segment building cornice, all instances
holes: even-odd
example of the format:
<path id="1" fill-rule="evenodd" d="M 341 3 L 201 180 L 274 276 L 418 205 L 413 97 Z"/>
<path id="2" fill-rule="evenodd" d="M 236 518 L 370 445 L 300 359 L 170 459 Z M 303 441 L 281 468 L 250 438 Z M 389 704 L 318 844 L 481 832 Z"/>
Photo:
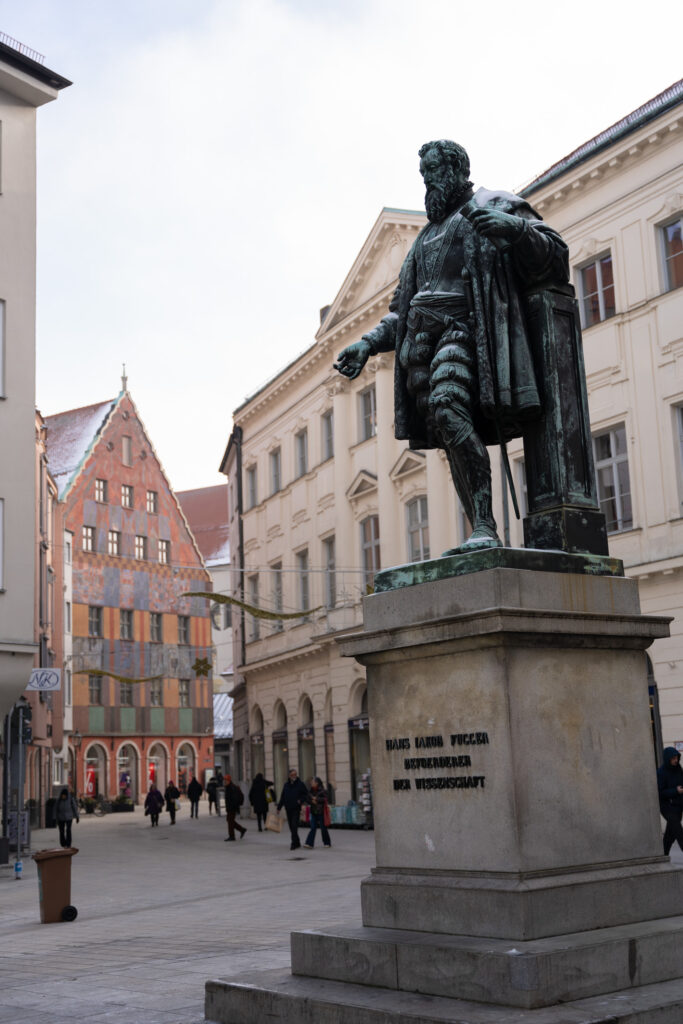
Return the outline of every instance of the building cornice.
<path id="1" fill-rule="evenodd" d="M 624 169 L 636 164 L 646 156 L 672 143 L 680 134 L 683 129 L 683 113 L 680 102 L 675 109 L 670 110 L 653 121 L 634 129 L 625 137 L 618 138 L 576 163 L 570 164 L 547 181 L 522 189 L 520 193 L 545 217 L 552 209 L 576 195 L 623 173 Z"/>
<path id="2" fill-rule="evenodd" d="M 321 649 L 320 644 L 307 641 L 305 645 L 275 654 L 250 663 L 248 662 L 239 666 L 239 672 L 245 676 L 268 670 L 274 666 L 279 666 L 283 664 L 310 657 L 319 653 Z"/>

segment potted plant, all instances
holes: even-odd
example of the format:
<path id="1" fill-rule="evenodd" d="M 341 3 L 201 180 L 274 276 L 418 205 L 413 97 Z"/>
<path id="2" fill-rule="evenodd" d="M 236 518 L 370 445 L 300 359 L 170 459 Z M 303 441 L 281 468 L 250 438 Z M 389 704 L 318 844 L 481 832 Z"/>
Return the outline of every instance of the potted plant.
<path id="1" fill-rule="evenodd" d="M 86 797 L 83 799 L 83 803 L 84 809 L 86 814 L 93 814 L 95 809 L 96 803 L 95 799 L 91 797 Z"/>
<path id="2" fill-rule="evenodd" d="M 111 809 L 113 813 L 130 812 L 134 811 L 134 803 L 132 799 L 123 794 L 119 794 L 112 803 Z"/>

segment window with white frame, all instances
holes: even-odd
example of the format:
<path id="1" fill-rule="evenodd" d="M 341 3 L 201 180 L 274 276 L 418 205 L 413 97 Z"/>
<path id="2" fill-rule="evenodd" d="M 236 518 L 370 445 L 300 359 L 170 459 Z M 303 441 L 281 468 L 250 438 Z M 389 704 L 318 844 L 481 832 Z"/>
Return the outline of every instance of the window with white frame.
<path id="1" fill-rule="evenodd" d="M 277 493 L 281 488 L 281 450 L 279 447 L 270 452 L 269 456 L 270 470 L 270 476 L 271 494 Z"/>
<path id="2" fill-rule="evenodd" d="M 158 492 L 153 490 L 147 490 L 146 495 L 146 509 L 149 514 L 158 514 Z"/>
<path id="3" fill-rule="evenodd" d="M 147 560 L 147 538 L 142 535 L 135 535 L 135 560 Z"/>
<path id="4" fill-rule="evenodd" d="M 517 492 L 520 515 L 524 516 L 528 514 L 528 493 L 526 472 L 525 461 L 523 457 L 515 461 L 515 465 L 516 488 Z"/>
<path id="5" fill-rule="evenodd" d="M 593 435 L 593 443 L 599 505 L 606 518 L 607 532 L 615 532 L 630 529 L 633 524 L 627 444 L 624 424 L 618 424 L 607 430 Z"/>
<path id="6" fill-rule="evenodd" d="M 95 549 L 95 528 L 91 526 L 86 526 L 84 525 L 82 529 L 82 550 L 88 552 L 93 552 Z"/>
<path id="7" fill-rule="evenodd" d="M 178 615 L 178 644 L 190 644 L 190 617 L 186 615 Z"/>
<path id="8" fill-rule="evenodd" d="M 276 613 L 282 613 L 284 609 L 283 594 L 283 586 L 282 563 L 278 562 L 271 565 L 271 575 L 272 593 L 271 597 L 273 609 Z M 273 620 L 273 628 L 276 633 L 283 630 L 283 623 L 282 619 Z"/>
<path id="9" fill-rule="evenodd" d="M 64 549 L 65 555 L 65 564 L 71 564 L 72 558 L 72 544 L 70 540 L 66 540 Z"/>
<path id="10" fill-rule="evenodd" d="M 95 501 L 102 503 L 106 503 L 108 499 L 108 482 L 104 479 L 96 479 L 95 484 Z"/>
<path id="11" fill-rule="evenodd" d="M 123 507 L 130 508 L 134 508 L 134 491 L 132 485 L 122 484 L 121 489 L 121 503 Z"/>
<path id="12" fill-rule="evenodd" d="M 419 496 L 408 502 L 406 506 L 408 549 L 408 557 L 411 562 L 426 560 L 430 557 L 428 516 L 428 504 L 426 496 Z"/>
<path id="13" fill-rule="evenodd" d="M 248 603 L 256 609 L 259 605 L 259 578 L 258 573 L 248 577 Z M 250 617 L 250 641 L 257 641 L 260 637 L 260 619 L 252 614 Z"/>
<path id="14" fill-rule="evenodd" d="M 372 515 L 365 518 L 360 524 L 361 532 L 361 552 L 365 587 L 374 586 L 374 575 L 381 569 L 380 548 L 379 521 L 378 515 Z"/>
<path id="15" fill-rule="evenodd" d="M 667 292 L 683 286 L 683 217 L 679 214 L 676 218 L 663 225 L 659 229 L 661 243 L 665 285 Z"/>
<path id="16" fill-rule="evenodd" d="M 150 612 L 150 642 L 158 643 L 162 642 L 163 637 L 162 628 L 162 613 Z"/>
<path id="17" fill-rule="evenodd" d="M 0 299 L 0 397 L 5 397 L 6 393 L 5 388 L 5 301 Z"/>
<path id="18" fill-rule="evenodd" d="M 190 708 L 190 679 L 179 679 L 179 706 L 182 708 Z"/>
<path id="19" fill-rule="evenodd" d="M 321 418 L 321 432 L 322 430 L 321 442 L 322 462 L 326 461 L 333 457 L 334 453 L 334 418 L 333 409 L 325 411 Z"/>
<path id="20" fill-rule="evenodd" d="M 579 268 L 578 277 L 582 326 L 586 328 L 605 320 L 615 315 L 615 297 L 613 271 L 611 252 L 604 255 Z"/>
<path id="21" fill-rule="evenodd" d="M 160 564 L 170 564 L 170 541 L 161 539 L 158 542 L 158 560 Z"/>
<path id="22" fill-rule="evenodd" d="M 119 531 L 109 530 L 108 533 L 108 555 L 120 555 L 121 551 L 121 535 Z"/>
<path id="23" fill-rule="evenodd" d="M 91 637 L 101 637 L 103 634 L 102 624 L 103 620 L 103 612 L 102 607 L 96 606 L 89 606 L 88 611 L 88 635 Z"/>
<path id="24" fill-rule="evenodd" d="M 132 466 L 133 462 L 132 455 L 132 438 L 129 436 L 122 436 L 122 463 L 126 466 Z"/>
<path id="25" fill-rule="evenodd" d="M 296 459 L 295 471 L 296 477 L 300 477 L 304 475 L 308 472 L 308 432 L 305 428 L 295 435 L 295 461 Z"/>
<path id="26" fill-rule="evenodd" d="M 134 639 L 133 630 L 133 609 L 120 609 L 120 638 L 126 640 L 130 640 Z"/>
<path id="27" fill-rule="evenodd" d="M 360 440 L 366 440 L 375 436 L 377 431 L 376 398 L 376 393 L 375 386 L 367 388 L 359 394 L 360 426 Z"/>
<path id="28" fill-rule="evenodd" d="M 296 564 L 298 584 L 299 610 L 306 611 L 310 608 L 310 583 L 309 566 L 308 549 L 296 553 Z"/>
<path id="29" fill-rule="evenodd" d="M 102 705 L 102 677 L 90 674 L 89 677 L 89 705 Z"/>
<path id="30" fill-rule="evenodd" d="M 257 467 L 253 465 L 246 469 L 246 488 L 247 510 L 255 507 L 258 503 L 257 472 Z"/>
<path id="31" fill-rule="evenodd" d="M 337 600 L 336 575 L 336 552 L 335 537 L 331 536 L 323 540 L 323 560 L 324 568 L 325 604 L 327 608 L 331 608 L 335 607 Z"/>

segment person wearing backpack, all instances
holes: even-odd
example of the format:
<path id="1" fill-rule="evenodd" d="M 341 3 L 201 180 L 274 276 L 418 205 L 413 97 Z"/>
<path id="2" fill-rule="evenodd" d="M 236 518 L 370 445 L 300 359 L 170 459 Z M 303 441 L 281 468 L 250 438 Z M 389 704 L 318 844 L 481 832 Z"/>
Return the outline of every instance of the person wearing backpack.
<path id="1" fill-rule="evenodd" d="M 244 796 L 240 787 L 233 783 L 229 774 L 224 777 L 225 787 L 226 816 L 228 831 L 228 836 L 225 841 L 235 841 L 235 829 L 240 832 L 240 838 L 243 838 L 247 829 L 235 821 L 235 817 L 244 801 Z"/>

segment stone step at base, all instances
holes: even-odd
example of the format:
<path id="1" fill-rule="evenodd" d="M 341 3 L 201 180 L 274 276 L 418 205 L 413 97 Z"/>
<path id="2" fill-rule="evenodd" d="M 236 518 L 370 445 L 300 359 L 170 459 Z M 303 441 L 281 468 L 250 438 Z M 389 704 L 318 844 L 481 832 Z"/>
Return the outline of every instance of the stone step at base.
<path id="1" fill-rule="evenodd" d="M 537 1008 L 637 986 L 653 984 L 683 977 L 683 916 L 525 942 L 386 929 L 360 928 L 337 929 L 332 933 L 314 929 L 291 933 L 292 974 L 450 998 L 526 1008 Z"/>
<path id="2" fill-rule="evenodd" d="M 206 983 L 205 1020 L 211 1024 L 339 1024 L 656 1024 L 680 1024 L 683 1020 L 683 979 L 539 1009 L 504 1008 L 470 1002 L 294 976 L 287 969 L 245 974 L 233 980 L 212 980 Z"/>

